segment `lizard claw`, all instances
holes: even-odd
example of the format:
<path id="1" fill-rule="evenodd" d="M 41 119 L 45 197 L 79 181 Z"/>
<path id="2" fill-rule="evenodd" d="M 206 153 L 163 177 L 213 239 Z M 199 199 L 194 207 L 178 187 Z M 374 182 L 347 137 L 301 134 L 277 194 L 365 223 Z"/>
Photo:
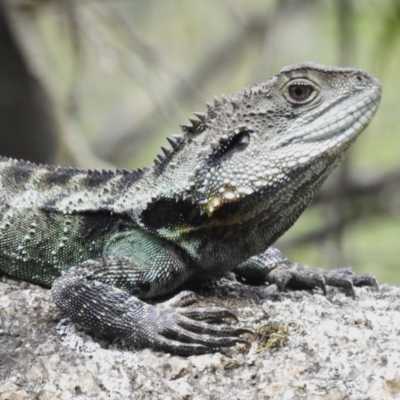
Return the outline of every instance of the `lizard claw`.
<path id="1" fill-rule="evenodd" d="M 175 354 L 187 356 L 194 354 L 202 354 L 211 352 L 216 348 L 233 346 L 238 343 L 242 343 L 248 345 L 248 341 L 239 336 L 246 333 L 255 333 L 249 329 L 225 324 L 219 325 L 213 325 L 203 320 L 220 321 L 226 318 L 233 318 L 237 319 L 235 315 L 229 311 L 221 308 L 174 308 L 169 306 L 172 304 L 180 303 L 181 297 L 179 294 L 178 302 L 170 301 L 154 306 L 143 304 L 144 309 L 142 314 L 140 328 L 136 325 L 129 336 L 131 340 L 156 349 L 169 352 Z M 183 299 L 188 295 L 184 294 Z"/>

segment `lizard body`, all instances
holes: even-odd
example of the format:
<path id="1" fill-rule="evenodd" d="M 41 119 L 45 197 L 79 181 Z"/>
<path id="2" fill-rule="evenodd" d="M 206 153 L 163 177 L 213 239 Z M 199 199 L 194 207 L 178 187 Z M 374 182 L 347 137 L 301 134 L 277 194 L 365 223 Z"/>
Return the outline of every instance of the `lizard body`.
<path id="1" fill-rule="evenodd" d="M 207 278 L 232 271 L 245 278 L 277 284 L 280 291 L 288 287 L 320 287 L 325 293 L 327 284 L 346 288 L 354 295 L 354 285 L 378 286 L 372 275 L 357 275 L 346 270 L 324 271 L 290 262 L 276 249 L 270 246 L 297 220 L 334 167 L 340 162 L 349 147 L 370 122 L 379 105 L 381 90 L 379 82 L 367 73 L 355 69 L 329 67 L 313 63 L 302 63 L 287 67 L 264 83 L 249 87 L 237 94 L 208 105 L 207 113 L 198 113 L 189 126 L 182 126 L 183 135 L 168 138 L 172 148 L 163 150 L 153 167 L 135 171 L 100 172 L 40 165 L 3 158 L 0 163 L 0 271 L 24 280 L 51 287 L 54 301 L 73 320 L 105 334 L 125 338 L 137 344 L 180 354 L 197 354 L 246 341 L 239 336 L 249 330 L 231 325 L 215 325 L 202 320 L 217 321 L 234 316 L 225 309 L 184 307 L 194 299 L 185 292 L 164 303 L 149 305 L 140 300 L 170 293 L 187 281 Z"/>

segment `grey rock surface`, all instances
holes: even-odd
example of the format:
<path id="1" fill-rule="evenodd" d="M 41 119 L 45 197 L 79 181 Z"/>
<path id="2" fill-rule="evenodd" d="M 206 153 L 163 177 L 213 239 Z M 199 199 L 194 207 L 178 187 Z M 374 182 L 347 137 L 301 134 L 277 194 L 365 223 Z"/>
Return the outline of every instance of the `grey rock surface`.
<path id="1" fill-rule="evenodd" d="M 277 299 L 276 288 L 263 286 L 247 286 L 230 277 L 194 288 L 200 296 L 200 304 L 224 306 L 237 314 L 241 325 L 252 328 L 259 333 L 247 337 L 251 343 L 251 348 L 231 348 L 212 354 L 185 358 L 133 347 L 122 342 L 93 337 L 63 317 L 50 299 L 50 290 L 4 277 L 0 277 L 0 400 L 27 399 L 47 400 L 54 399 L 246 399 L 400 399 L 400 289 L 383 285 L 378 293 L 364 288 L 358 289 L 356 301 L 333 288 L 325 299 L 319 292 L 290 292 Z"/>

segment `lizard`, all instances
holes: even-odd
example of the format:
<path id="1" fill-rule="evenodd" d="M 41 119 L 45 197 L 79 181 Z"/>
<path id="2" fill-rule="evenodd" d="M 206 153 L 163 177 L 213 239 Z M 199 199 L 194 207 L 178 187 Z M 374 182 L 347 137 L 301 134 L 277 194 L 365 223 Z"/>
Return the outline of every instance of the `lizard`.
<path id="1" fill-rule="evenodd" d="M 237 316 L 222 307 L 194 307 L 195 294 L 184 290 L 164 302 L 153 304 L 146 300 L 178 291 L 184 283 L 217 277 L 231 271 L 241 278 L 276 285 L 280 293 L 287 288 L 321 288 L 325 295 L 327 285 L 345 289 L 354 297 L 354 286 L 379 287 L 376 278 L 369 274 L 358 275 L 349 269 L 324 270 L 289 261 L 273 244 L 297 220 L 335 166 L 342 160 L 347 150 L 373 118 L 381 99 L 381 85 L 372 75 L 356 69 L 332 67 L 310 62 L 289 65 L 263 83 L 250 86 L 238 93 L 207 104 L 207 111 L 195 113 L 189 124 L 181 126 L 183 133 L 168 138 L 171 147 L 164 148 L 152 167 L 134 170 L 101 171 L 43 165 L 6 158 L 0 158 L 0 272 L 19 279 L 51 288 L 52 300 L 71 320 L 104 335 L 122 338 L 137 345 L 181 355 L 201 354 L 248 341 L 242 335 L 252 330 L 227 322 Z"/>

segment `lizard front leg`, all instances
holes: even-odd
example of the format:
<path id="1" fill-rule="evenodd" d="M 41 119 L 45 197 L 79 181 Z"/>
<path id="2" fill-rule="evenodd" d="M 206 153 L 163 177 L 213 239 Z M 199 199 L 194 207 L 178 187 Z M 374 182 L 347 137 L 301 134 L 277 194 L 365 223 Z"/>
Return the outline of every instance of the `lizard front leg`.
<path id="1" fill-rule="evenodd" d="M 229 325 L 214 325 L 200 320 L 220 321 L 226 318 L 236 318 L 231 312 L 220 308 L 197 308 L 185 307 L 195 301 L 194 296 L 184 292 L 164 303 L 153 305 L 146 304 L 137 297 L 149 298 L 169 292 L 180 286 L 192 273 L 181 257 L 156 238 L 152 241 L 141 233 L 119 235 L 111 240 L 106 250 L 106 258 L 90 260 L 70 269 L 53 283 L 52 295 L 56 305 L 73 320 L 97 332 L 114 337 L 120 337 L 139 345 L 182 355 L 207 353 L 218 347 L 225 347 L 247 342 L 238 336 L 250 330 Z M 146 246 L 139 249 L 135 257 L 123 257 L 121 254 L 133 251 L 145 238 Z"/>
<path id="2" fill-rule="evenodd" d="M 238 275 L 250 280 L 260 282 L 265 281 L 276 284 L 280 293 L 288 287 L 295 289 L 311 289 L 316 287 L 320 287 L 325 296 L 327 285 L 343 288 L 355 298 L 354 286 L 369 286 L 378 289 L 378 283 L 375 277 L 370 274 L 365 274 L 359 275 L 354 273 L 351 268 L 341 268 L 333 270 L 326 270 L 296 263 L 290 261 L 277 248 L 271 247 L 264 252 L 256 256 L 250 258 L 238 266 L 234 271 Z"/>

